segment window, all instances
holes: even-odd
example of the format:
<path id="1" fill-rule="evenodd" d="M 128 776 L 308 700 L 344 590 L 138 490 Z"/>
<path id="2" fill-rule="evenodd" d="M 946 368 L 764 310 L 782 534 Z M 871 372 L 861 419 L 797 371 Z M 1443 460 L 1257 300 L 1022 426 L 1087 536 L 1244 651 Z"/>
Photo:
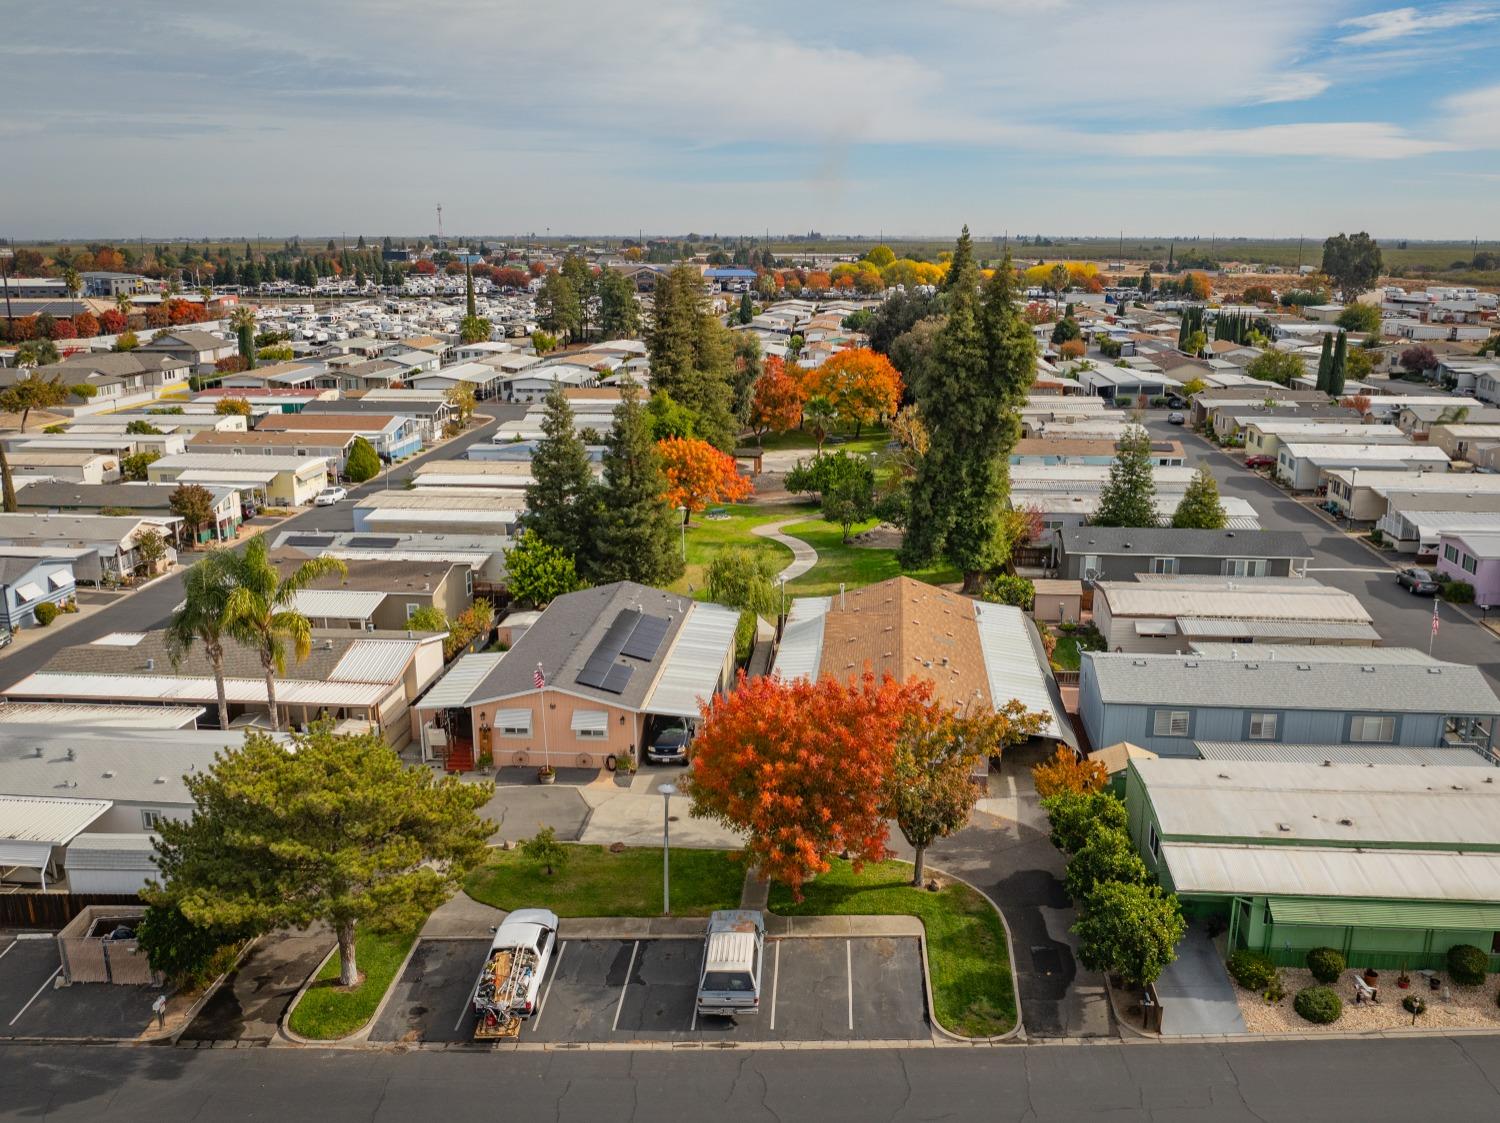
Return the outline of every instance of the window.
<path id="1" fill-rule="evenodd" d="M 1152 558 L 1150 565 L 1150 572 L 1154 574 L 1177 574 L 1179 570 L 1179 559 L 1173 557 L 1169 558 Z"/>
<path id="2" fill-rule="evenodd" d="M 1249 738 L 1253 740 L 1275 740 L 1277 736 L 1278 718 L 1277 713 L 1251 713 L 1249 724 Z"/>
<path id="3" fill-rule="evenodd" d="M 163 818 L 162 813 L 158 810 L 153 810 L 143 809 L 141 812 L 142 830 L 153 831 L 157 829 Z"/>
<path id="4" fill-rule="evenodd" d="M 1234 558 L 1225 560 L 1223 564 L 1223 575 L 1231 577 L 1262 577 L 1266 575 L 1267 567 L 1266 559 L 1260 558 Z"/>
<path id="5" fill-rule="evenodd" d="M 1098 555 L 1084 555 L 1082 559 L 1082 569 L 1080 575 L 1086 579 L 1091 576 L 1096 576 L 1101 572 L 1100 559 Z"/>
<path id="6" fill-rule="evenodd" d="M 1159 862 L 1161 857 L 1160 848 L 1160 839 L 1154 823 L 1148 827 L 1148 844 L 1150 852 L 1155 860 Z"/>
<path id="7" fill-rule="evenodd" d="M 604 728 L 585 728 L 576 730 L 577 737 L 580 739 L 604 739 L 608 731 Z"/>
<path id="8" fill-rule="evenodd" d="M 1477 562 L 1475 558 L 1465 552 L 1460 555 L 1460 563 L 1463 570 L 1468 573 L 1472 574 L 1476 573 L 1477 567 Z"/>
<path id="9" fill-rule="evenodd" d="M 1189 735 L 1190 723 L 1190 713 L 1186 711 L 1157 710 L 1154 715 L 1153 735 L 1165 737 L 1185 737 Z"/>
<path id="10" fill-rule="evenodd" d="M 1349 739 L 1354 742 L 1371 742 L 1380 743 L 1391 742 L 1394 738 L 1395 718 L 1388 716 L 1375 716 L 1357 715 L 1351 719 Z"/>
<path id="11" fill-rule="evenodd" d="M 1449 543 L 1443 546 L 1444 558 L 1451 563 L 1457 563 L 1459 555 L 1458 549 Z"/>
<path id="12" fill-rule="evenodd" d="M 418 602 L 407 602 L 405 607 L 406 609 L 406 619 L 410 620 L 415 613 L 423 606 Z"/>

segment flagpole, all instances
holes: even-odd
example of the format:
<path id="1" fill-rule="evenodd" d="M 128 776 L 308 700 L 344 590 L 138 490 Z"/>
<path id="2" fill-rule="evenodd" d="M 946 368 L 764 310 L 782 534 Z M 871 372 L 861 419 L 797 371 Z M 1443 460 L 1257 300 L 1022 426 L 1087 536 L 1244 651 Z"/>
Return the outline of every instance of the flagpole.
<path id="1" fill-rule="evenodd" d="M 536 677 L 541 686 L 541 719 L 544 742 L 544 770 L 550 770 L 550 757 L 549 738 L 547 726 L 547 708 L 545 698 L 545 678 L 541 663 L 537 663 Z"/>
<path id="2" fill-rule="evenodd" d="M 1434 595 L 1433 608 L 1433 612 L 1429 640 L 1429 657 L 1431 657 L 1436 636 L 1439 629 L 1439 603 Z"/>

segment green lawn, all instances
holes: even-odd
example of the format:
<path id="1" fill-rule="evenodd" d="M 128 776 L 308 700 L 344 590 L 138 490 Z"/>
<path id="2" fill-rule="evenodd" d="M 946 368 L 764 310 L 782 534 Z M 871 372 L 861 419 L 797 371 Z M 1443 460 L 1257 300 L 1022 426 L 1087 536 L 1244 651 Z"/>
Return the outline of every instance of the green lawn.
<path id="1" fill-rule="evenodd" d="M 778 572 L 792 561 L 791 551 L 780 543 L 753 535 L 750 530 L 755 526 L 809 513 L 811 507 L 789 504 L 760 506 L 745 504 L 730 504 L 723 507 L 729 518 L 710 519 L 706 512 L 697 515 L 687 529 L 687 568 L 683 577 L 673 584 L 672 591 L 691 594 L 701 599 L 705 598 L 706 570 L 716 552 L 730 546 L 740 546 L 771 559 Z"/>
<path id="2" fill-rule="evenodd" d="M 936 893 L 910 886 L 911 865 L 894 861 L 867 866 L 856 875 L 848 863 L 835 861 L 832 870 L 804 886 L 805 900 L 795 903 L 789 890 L 778 883 L 772 886 L 769 910 L 780 915 L 909 915 L 919 917 L 925 927 L 935 1019 L 950 1031 L 969 1037 L 993 1036 L 1009 1031 L 1016 1021 L 1016 1005 L 1003 924 L 989 901 L 966 885 L 953 883 Z"/>
<path id="3" fill-rule="evenodd" d="M 1057 643 L 1052 656 L 1052 662 L 1059 669 L 1070 671 L 1077 671 L 1080 666 L 1080 653 L 1077 640 L 1074 636 L 1060 633 L 1057 637 Z"/>
<path id="4" fill-rule="evenodd" d="M 600 846 L 569 844 L 567 863 L 550 877 L 517 849 L 494 852 L 490 860 L 467 877 L 464 890 L 476 901 L 509 911 L 521 907 L 545 907 L 564 917 L 652 916 L 661 913 L 662 856 L 659 848 L 631 848 L 615 854 Z M 731 861 L 729 852 L 681 849 L 671 851 L 671 898 L 673 916 L 705 916 L 714 910 L 738 908 L 745 871 L 743 863 Z"/>
<path id="5" fill-rule="evenodd" d="M 810 572 L 787 584 L 788 593 L 797 596 L 823 596 L 837 593 L 840 582 L 852 589 L 900 575 L 902 571 L 895 550 L 843 544 L 841 527 L 818 518 L 787 526 L 782 533 L 805 540 L 819 552 L 819 562 Z M 933 584 L 959 582 L 963 576 L 950 566 L 939 566 L 904 572 L 915 579 Z M 852 527 L 851 533 L 856 534 L 877 525 L 873 521 Z"/>
<path id="6" fill-rule="evenodd" d="M 857 439 L 853 435 L 853 429 L 835 434 L 835 439 L 824 442 L 824 452 L 832 452 L 842 450 L 852 455 L 864 455 L 885 450 L 891 438 L 888 431 L 884 427 L 866 428 Z M 766 451 L 791 450 L 808 450 L 810 458 L 816 452 L 817 442 L 810 432 L 802 430 L 791 430 L 782 434 L 766 434 L 762 446 Z M 752 437 L 742 442 L 742 447 L 755 447 Z"/>
<path id="7" fill-rule="evenodd" d="M 416 938 L 417 930 L 405 933 L 383 934 L 360 929 L 356 935 L 356 961 L 365 978 L 358 986 L 348 990 L 338 987 L 339 958 L 336 953 L 325 965 L 292 1012 L 288 1025 L 293 1031 L 305 1037 L 320 1040 L 335 1040 L 357 1032 L 370 1021 Z"/>

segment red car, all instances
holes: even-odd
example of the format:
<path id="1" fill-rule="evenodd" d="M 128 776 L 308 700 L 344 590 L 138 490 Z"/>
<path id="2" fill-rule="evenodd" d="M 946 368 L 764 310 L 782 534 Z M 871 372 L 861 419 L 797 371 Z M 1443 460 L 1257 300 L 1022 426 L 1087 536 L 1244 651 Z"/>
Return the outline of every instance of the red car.
<path id="1" fill-rule="evenodd" d="M 1247 468 L 1254 469 L 1273 466 L 1276 462 L 1275 457 L 1267 455 L 1255 455 L 1247 457 L 1244 463 Z"/>

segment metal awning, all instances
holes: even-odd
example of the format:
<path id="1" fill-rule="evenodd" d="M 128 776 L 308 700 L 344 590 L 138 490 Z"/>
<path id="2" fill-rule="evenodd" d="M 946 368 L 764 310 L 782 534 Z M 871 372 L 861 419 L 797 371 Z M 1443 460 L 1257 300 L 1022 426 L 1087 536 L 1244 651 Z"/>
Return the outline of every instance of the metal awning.
<path id="1" fill-rule="evenodd" d="M 493 727 L 496 731 L 507 729 L 524 729 L 529 736 L 533 714 L 531 708 L 499 709 L 494 716 Z"/>
<path id="2" fill-rule="evenodd" d="M 1177 624 L 1172 620 L 1137 620 L 1134 624 L 1135 631 L 1138 636 L 1169 636 L 1177 634 Z"/>
<path id="3" fill-rule="evenodd" d="M 16 587 L 15 591 L 20 601 L 25 602 L 35 601 L 43 596 L 43 590 L 34 582 L 26 582 Z"/>
<path id="4" fill-rule="evenodd" d="M 575 732 L 598 732 L 602 733 L 607 731 L 608 715 L 607 711 L 583 710 L 575 710 L 571 719 L 571 729 Z"/>
<path id="5" fill-rule="evenodd" d="M 1280 924 L 1425 930 L 1430 929 L 1492 931 L 1500 930 L 1500 904 L 1408 901 L 1364 901 L 1270 897 L 1267 902 L 1274 921 Z"/>

